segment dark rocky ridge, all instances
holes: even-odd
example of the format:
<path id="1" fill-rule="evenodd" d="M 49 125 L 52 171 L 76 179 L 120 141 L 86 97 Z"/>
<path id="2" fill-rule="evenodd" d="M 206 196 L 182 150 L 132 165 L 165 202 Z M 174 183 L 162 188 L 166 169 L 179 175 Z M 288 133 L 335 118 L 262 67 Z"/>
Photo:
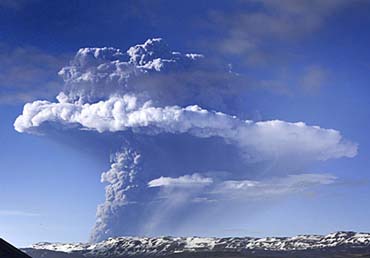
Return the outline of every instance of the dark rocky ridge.
<path id="1" fill-rule="evenodd" d="M 0 238 L 0 257 L 3 258 L 30 258 L 27 254 L 21 251 L 4 240 Z"/>

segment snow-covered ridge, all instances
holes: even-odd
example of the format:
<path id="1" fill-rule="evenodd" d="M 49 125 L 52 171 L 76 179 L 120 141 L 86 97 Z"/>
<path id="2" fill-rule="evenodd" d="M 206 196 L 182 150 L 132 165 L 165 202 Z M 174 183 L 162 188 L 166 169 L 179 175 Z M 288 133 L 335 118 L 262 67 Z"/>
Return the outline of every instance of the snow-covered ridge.
<path id="1" fill-rule="evenodd" d="M 370 233 L 340 232 L 336 232 L 325 236 L 315 235 L 301 235 L 293 237 L 274 237 L 262 238 L 240 237 L 218 238 L 192 237 L 126 237 L 110 238 L 101 242 L 92 244 L 86 243 L 74 243 L 70 244 L 58 243 L 39 243 L 35 244 L 30 248 L 71 253 L 78 253 L 87 256 L 109 256 L 124 255 L 128 256 L 139 255 L 153 255 L 158 256 L 184 252 L 207 251 L 233 251 L 238 252 L 258 250 L 273 251 L 287 251 L 308 250 L 339 247 L 352 248 L 370 247 Z"/>

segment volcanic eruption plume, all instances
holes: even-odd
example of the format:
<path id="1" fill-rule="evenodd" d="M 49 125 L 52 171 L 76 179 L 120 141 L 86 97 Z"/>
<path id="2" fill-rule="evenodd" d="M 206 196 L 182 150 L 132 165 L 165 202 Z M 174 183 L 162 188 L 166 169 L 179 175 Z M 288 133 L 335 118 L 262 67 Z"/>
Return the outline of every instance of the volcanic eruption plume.
<path id="1" fill-rule="evenodd" d="M 336 179 L 334 175 L 306 173 L 306 165 L 317 161 L 356 156 L 357 145 L 344 139 L 338 131 L 317 126 L 309 126 L 302 122 L 292 123 L 278 120 L 257 122 L 243 119 L 242 98 L 243 92 L 247 90 L 246 81 L 238 74 L 233 72 L 230 67 L 199 54 L 184 54 L 172 51 L 162 39 L 149 39 L 143 44 L 129 48 L 126 52 L 115 48 L 84 48 L 79 50 L 70 64 L 58 72 L 65 82 L 65 87 L 58 95 L 55 102 L 41 100 L 25 104 L 23 114 L 16 119 L 14 126 L 17 131 L 30 133 L 47 132 L 51 128 L 65 132 L 76 130 L 88 133 L 93 132 L 115 138 L 119 145 L 113 153 L 107 153 L 107 158 L 111 156 L 111 168 L 102 173 L 101 180 L 105 185 L 105 202 L 98 206 L 96 223 L 91 236 L 91 241 L 98 241 L 111 236 L 146 234 L 164 234 L 176 230 L 181 231 L 181 224 L 192 218 L 202 219 L 202 211 L 207 207 L 221 207 L 226 204 L 247 202 L 252 199 L 268 198 L 302 190 L 319 185 L 333 183 Z"/>

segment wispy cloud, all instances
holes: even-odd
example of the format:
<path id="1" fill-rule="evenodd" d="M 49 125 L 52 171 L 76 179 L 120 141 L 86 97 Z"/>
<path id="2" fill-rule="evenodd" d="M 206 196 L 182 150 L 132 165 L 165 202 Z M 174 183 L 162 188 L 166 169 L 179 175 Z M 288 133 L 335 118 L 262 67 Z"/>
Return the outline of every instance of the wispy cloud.
<path id="1" fill-rule="evenodd" d="M 24 8 L 26 5 L 36 1 L 38 0 L 0 0 L 0 8 L 6 8 L 10 9 L 17 10 Z"/>
<path id="2" fill-rule="evenodd" d="M 303 38 L 309 35 L 323 26 L 327 18 L 339 10 L 342 10 L 349 5 L 360 1 L 326 0 L 322 1 L 310 0 L 297 1 L 291 0 L 276 1 L 266 0 L 255 0 L 251 1 L 239 1 L 238 9 L 233 12 L 225 12 L 217 10 L 210 12 L 210 26 L 218 31 L 223 28 L 226 34 L 224 40 L 219 41 L 219 50 L 233 54 L 259 54 L 253 57 L 257 59 L 262 58 L 260 50 L 266 46 L 271 47 L 271 44 L 267 44 L 269 40 L 281 41 L 294 40 Z"/>
<path id="3" fill-rule="evenodd" d="M 300 174 L 298 175 L 290 175 L 283 177 L 259 181 L 243 180 L 239 181 L 233 180 L 223 182 L 215 187 L 212 193 L 218 195 L 233 199 L 258 198 L 270 198 L 305 191 L 320 185 L 327 185 L 335 183 L 337 178 L 335 176 L 327 174 Z"/>
<path id="4" fill-rule="evenodd" d="M 35 217 L 42 216 L 38 213 L 35 213 L 26 211 L 16 210 L 0 210 L 0 216 L 10 216 L 31 217 Z"/>
<path id="5" fill-rule="evenodd" d="M 314 93 L 319 91 L 324 85 L 327 79 L 328 75 L 327 71 L 321 67 L 319 66 L 310 66 L 305 69 L 305 73 L 303 77 L 302 78 L 301 85 L 306 92 L 310 93 Z"/>
<path id="6" fill-rule="evenodd" d="M 177 178 L 161 177 L 153 180 L 148 183 L 148 187 L 160 187 L 163 189 L 161 198 L 169 198 L 173 199 L 174 193 L 184 191 L 189 192 L 191 188 L 192 193 L 191 197 L 197 202 L 201 201 L 234 200 L 244 200 L 273 198 L 300 192 L 304 192 L 320 185 L 329 185 L 337 182 L 337 178 L 335 176 L 328 174 L 296 174 L 262 180 L 228 180 L 222 181 L 215 179 L 203 177 L 197 174 L 185 175 Z M 200 184 L 202 188 L 199 187 Z"/>
<path id="7" fill-rule="evenodd" d="M 282 69 L 277 69 L 273 72 L 271 76 L 265 76 L 268 78 L 260 78 L 250 81 L 251 88 L 256 89 L 269 91 L 279 95 L 292 96 L 296 93 L 315 94 L 320 92 L 330 81 L 330 69 L 318 64 L 306 64 L 299 68 L 291 68 L 287 66 Z"/>
<path id="8" fill-rule="evenodd" d="M 205 46 L 218 54 L 222 53 L 228 58 L 237 57 L 239 64 L 235 66 L 243 75 L 247 75 L 249 79 L 248 85 L 260 89 L 286 95 L 319 93 L 321 88 L 327 81 L 327 71 L 331 69 L 317 60 L 315 64 L 307 63 L 304 51 L 300 50 L 307 40 L 329 28 L 330 21 L 342 14 L 349 8 L 360 8 L 367 1 L 355 0 L 351 1 L 335 0 L 303 0 L 299 1 L 289 0 L 276 1 L 272 0 L 257 0 L 245 1 L 241 0 L 233 2 L 232 8 L 223 10 L 215 8 L 209 11 L 208 19 L 203 24 L 211 33 L 215 37 L 212 41 L 208 38 L 204 40 L 200 39 L 200 45 Z M 247 71 L 256 69 L 263 74 L 262 78 L 255 73 Z"/>
<path id="9" fill-rule="evenodd" d="M 0 64 L 0 104 L 12 104 L 21 103 L 40 98 L 49 98 L 59 91 L 62 84 L 56 73 L 66 62 L 65 56 L 58 54 L 51 54 L 36 48 L 30 47 L 12 47 L 4 44 L 0 44 L 0 59 L 2 60 Z"/>
<path id="10" fill-rule="evenodd" d="M 304 195 L 314 190 L 318 187 L 337 183 L 337 178 L 329 174 L 297 174 L 261 179 L 260 180 L 236 179 L 223 180 L 216 177 L 204 177 L 199 174 L 195 174 L 176 177 L 161 177 L 148 182 L 148 188 L 159 187 L 159 194 L 156 199 L 152 202 L 151 211 L 151 215 L 145 224 L 143 229 L 144 235 L 156 229 L 164 227 L 166 219 L 172 217 L 179 216 L 178 211 L 187 207 L 206 207 L 211 209 L 217 207 L 225 207 L 232 203 L 236 203 L 246 205 L 253 203 L 258 203 L 262 204 L 267 201 L 271 201 L 299 194 Z"/>

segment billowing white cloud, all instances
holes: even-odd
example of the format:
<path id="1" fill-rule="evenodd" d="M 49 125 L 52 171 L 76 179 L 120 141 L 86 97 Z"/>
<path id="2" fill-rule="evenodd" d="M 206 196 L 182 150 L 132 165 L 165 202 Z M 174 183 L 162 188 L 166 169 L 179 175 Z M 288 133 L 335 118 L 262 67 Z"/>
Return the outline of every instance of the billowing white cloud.
<path id="1" fill-rule="evenodd" d="M 260 122 L 244 121 L 232 116 L 219 112 L 210 111 L 197 106 L 181 107 L 177 106 L 155 107 L 148 102 L 141 104 L 136 97 L 126 95 L 122 97 L 112 97 L 107 100 L 91 104 L 69 103 L 62 102 L 56 103 L 45 101 L 38 101 L 26 104 L 22 115 L 17 118 L 14 124 L 16 130 L 20 132 L 30 132 L 46 122 L 51 122 L 63 124 L 77 124 L 82 128 L 94 130 L 101 132 L 115 132 L 129 130 L 139 133 L 155 135 L 161 133 L 167 133 L 176 134 L 187 133 L 197 137 L 221 137 L 227 141 L 240 147 L 242 151 L 248 152 L 247 158 L 253 160 L 262 160 L 294 155 L 310 160 L 326 160 L 331 158 L 352 157 L 357 154 L 357 145 L 343 139 L 339 132 L 331 129 L 324 129 L 317 126 L 308 126 L 302 122 L 292 123 L 277 120 Z"/>

